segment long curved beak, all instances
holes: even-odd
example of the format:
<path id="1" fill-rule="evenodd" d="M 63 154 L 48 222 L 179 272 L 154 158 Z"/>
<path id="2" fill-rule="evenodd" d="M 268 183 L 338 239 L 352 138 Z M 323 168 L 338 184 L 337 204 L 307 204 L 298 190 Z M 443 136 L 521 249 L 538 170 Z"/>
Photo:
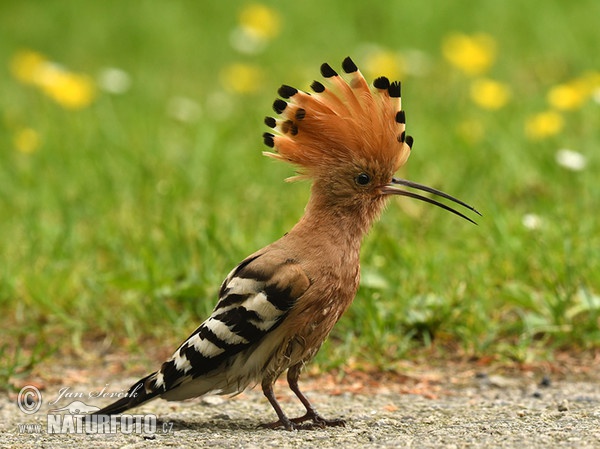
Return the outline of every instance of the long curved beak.
<path id="1" fill-rule="evenodd" d="M 451 212 L 461 217 L 474 224 L 478 224 L 475 221 L 453 208 L 436 200 L 413 192 L 400 189 L 395 186 L 399 185 L 427 192 L 436 195 L 454 202 L 464 207 L 481 216 L 483 215 L 473 207 L 454 197 L 441 191 L 412 181 L 396 178 L 392 178 L 392 181 L 388 184 L 382 187 L 381 191 L 385 194 L 405 196 L 429 203 Z"/>

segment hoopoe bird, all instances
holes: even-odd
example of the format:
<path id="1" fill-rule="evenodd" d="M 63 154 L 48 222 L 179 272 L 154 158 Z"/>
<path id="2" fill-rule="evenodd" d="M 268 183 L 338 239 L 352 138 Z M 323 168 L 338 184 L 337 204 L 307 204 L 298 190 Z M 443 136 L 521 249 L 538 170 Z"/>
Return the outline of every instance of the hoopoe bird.
<path id="1" fill-rule="evenodd" d="M 401 188 L 408 187 L 446 198 L 479 214 L 474 208 L 441 191 L 393 176 L 409 157 L 413 141 L 405 132 L 405 112 L 401 107 L 401 84 L 382 77 L 376 78 L 371 89 L 353 61 L 348 56 L 342 65 L 347 81 L 326 63 L 320 67 L 324 82 L 313 81 L 310 94 L 287 85 L 280 86 L 273 108 L 280 118 L 267 117 L 264 123 L 275 131 L 263 134 L 264 143 L 274 152 L 264 152 L 267 156 L 294 164 L 299 174 L 291 179 L 306 178 L 312 180 L 311 195 L 302 218 L 290 231 L 278 240 L 244 259 L 226 278 L 219 291 L 219 299 L 212 313 L 157 371 L 136 382 L 125 397 L 94 414 L 118 414 L 158 397 L 171 401 L 177 401 L 209 394 L 236 394 L 259 383 L 279 419 L 263 427 L 292 429 L 345 425 L 342 419 L 326 419 L 319 414 L 299 388 L 298 382 L 302 368 L 313 358 L 336 323 L 352 303 L 359 285 L 359 254 L 363 237 L 380 214 L 391 195 L 407 196 L 439 206 L 473 222 L 470 218 L 453 208 L 434 199 Z M 304 416 L 289 419 L 274 396 L 273 384 L 286 370 L 288 385 L 306 409 Z"/>

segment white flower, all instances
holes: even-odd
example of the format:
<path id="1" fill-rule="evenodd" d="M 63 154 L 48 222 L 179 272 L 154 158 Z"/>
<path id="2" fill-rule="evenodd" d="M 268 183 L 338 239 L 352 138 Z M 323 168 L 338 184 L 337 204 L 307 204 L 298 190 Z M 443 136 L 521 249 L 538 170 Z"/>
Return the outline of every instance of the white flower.
<path id="1" fill-rule="evenodd" d="M 541 217 L 537 215 L 532 213 L 527 213 L 529 214 L 525 214 L 522 218 L 522 223 L 524 227 L 530 230 L 535 230 L 540 229 L 543 223 L 543 221 Z"/>
<path id="2" fill-rule="evenodd" d="M 113 67 L 109 67 L 102 69 L 98 76 L 97 82 L 100 88 L 105 91 L 112 94 L 123 94 L 128 91 L 131 85 L 131 78 L 128 73 L 121 69 Z"/>
<path id="3" fill-rule="evenodd" d="M 167 112 L 169 116 L 183 123 L 193 123 L 197 121 L 201 114 L 201 107 L 197 102 L 187 97 L 178 96 L 170 99 L 167 106 Z"/>
<path id="4" fill-rule="evenodd" d="M 592 98 L 595 103 L 600 104 L 600 87 L 595 89 L 594 89 L 592 93 Z"/>
<path id="5" fill-rule="evenodd" d="M 587 162 L 585 156 L 578 152 L 572 150 L 566 149 L 560 149 L 555 156 L 556 162 L 561 166 L 569 170 L 576 171 L 580 171 L 584 169 Z"/>

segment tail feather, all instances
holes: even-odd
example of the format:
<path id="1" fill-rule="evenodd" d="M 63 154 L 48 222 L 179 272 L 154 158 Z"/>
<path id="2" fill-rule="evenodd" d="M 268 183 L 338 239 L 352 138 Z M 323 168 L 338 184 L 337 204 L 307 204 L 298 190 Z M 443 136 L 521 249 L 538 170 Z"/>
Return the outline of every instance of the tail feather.
<path id="1" fill-rule="evenodd" d="M 156 372 L 149 375 L 132 385 L 124 397 L 105 407 L 91 414 L 92 415 L 118 415 L 132 408 L 136 407 L 157 397 L 163 392 L 161 389 L 147 389 L 150 383 L 149 380 L 153 380 L 156 376 Z"/>

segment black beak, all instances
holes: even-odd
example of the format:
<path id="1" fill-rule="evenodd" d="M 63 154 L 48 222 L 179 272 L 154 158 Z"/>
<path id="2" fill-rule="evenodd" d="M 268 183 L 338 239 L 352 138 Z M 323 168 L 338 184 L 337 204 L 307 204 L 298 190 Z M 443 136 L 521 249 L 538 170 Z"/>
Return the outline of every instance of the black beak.
<path id="1" fill-rule="evenodd" d="M 395 186 L 400 185 L 430 193 L 444 198 L 454 202 L 468 209 L 481 216 L 482 214 L 473 207 L 458 199 L 446 193 L 430 187 L 407 180 L 402 179 L 392 178 L 391 182 L 383 187 L 382 188 L 382 193 L 405 196 L 423 201 L 437 206 L 453 213 L 461 217 L 474 224 L 478 224 L 477 223 L 462 213 L 451 207 L 438 201 L 413 192 L 402 190 Z"/>

